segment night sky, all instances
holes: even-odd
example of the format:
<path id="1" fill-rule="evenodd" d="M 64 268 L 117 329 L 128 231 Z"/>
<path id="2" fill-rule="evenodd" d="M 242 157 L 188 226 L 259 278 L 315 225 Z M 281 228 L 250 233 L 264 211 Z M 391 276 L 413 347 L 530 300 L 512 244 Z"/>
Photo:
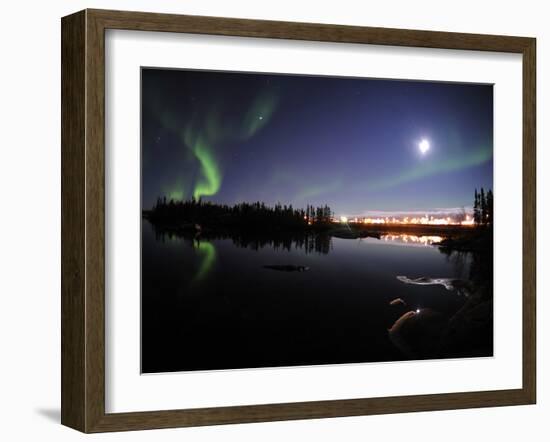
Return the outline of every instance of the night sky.
<path id="1" fill-rule="evenodd" d="M 181 199 L 199 198 L 220 203 L 234 204 L 242 201 L 291 204 L 296 208 L 328 204 L 337 215 L 359 215 L 380 211 L 396 212 L 437 210 L 472 206 L 474 188 L 493 188 L 493 87 L 489 85 L 426 82 L 178 70 L 142 69 L 142 204 L 145 209 L 152 207 L 158 197 Z M 430 149 L 423 153 L 420 148 L 422 140 L 427 140 Z"/>

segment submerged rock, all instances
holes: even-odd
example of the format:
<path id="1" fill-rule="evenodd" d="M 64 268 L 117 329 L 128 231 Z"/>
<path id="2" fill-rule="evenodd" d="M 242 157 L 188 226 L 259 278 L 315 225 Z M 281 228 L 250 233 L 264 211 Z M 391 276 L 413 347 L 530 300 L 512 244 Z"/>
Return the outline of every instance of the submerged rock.
<path id="1" fill-rule="evenodd" d="M 430 308 L 420 308 L 406 312 L 399 317 L 388 331 L 390 341 L 405 355 L 409 358 L 431 359 L 445 357 L 474 357 L 491 356 L 493 352 L 493 302 L 489 292 L 492 287 L 478 287 L 477 289 L 470 291 L 468 296 L 464 298 L 465 302 L 457 311 L 451 314 L 437 311 Z M 423 283 L 430 278 L 419 278 Z"/>
<path id="2" fill-rule="evenodd" d="M 309 267 L 300 265 L 263 265 L 264 268 L 273 270 L 291 272 L 304 272 L 309 270 Z"/>
<path id="3" fill-rule="evenodd" d="M 447 319 L 440 313 L 431 309 L 425 308 L 407 312 L 398 319 L 388 331 L 390 339 L 394 345 L 406 355 L 411 358 L 428 358 L 438 356 L 441 346 L 441 336 L 447 325 Z"/>

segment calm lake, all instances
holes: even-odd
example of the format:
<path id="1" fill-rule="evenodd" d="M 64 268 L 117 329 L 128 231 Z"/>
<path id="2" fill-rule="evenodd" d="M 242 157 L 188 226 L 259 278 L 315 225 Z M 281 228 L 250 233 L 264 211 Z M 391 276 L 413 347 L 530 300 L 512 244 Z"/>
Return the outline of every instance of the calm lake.
<path id="1" fill-rule="evenodd" d="M 180 371 L 390 361 L 415 358 L 394 343 L 388 331 L 400 316 L 411 311 L 437 312 L 437 317 L 449 318 L 464 306 L 467 297 L 455 290 L 447 290 L 443 285 L 416 285 L 402 283 L 396 276 L 469 279 L 472 258 L 469 254 L 446 255 L 430 243 L 440 238 L 390 235 L 381 238 L 345 239 L 330 237 L 270 242 L 244 240 L 187 238 L 156 234 L 149 222 L 143 221 L 142 246 L 142 373 Z M 305 266 L 305 271 L 284 271 L 276 266 Z M 481 354 L 492 355 L 492 346 L 483 349 Z M 399 297 L 404 303 L 389 303 Z"/>

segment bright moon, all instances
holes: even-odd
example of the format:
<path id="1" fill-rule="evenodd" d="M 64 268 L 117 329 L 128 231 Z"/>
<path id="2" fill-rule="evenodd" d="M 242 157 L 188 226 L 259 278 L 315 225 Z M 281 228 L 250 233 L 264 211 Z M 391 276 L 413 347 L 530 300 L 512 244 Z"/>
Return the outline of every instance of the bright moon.
<path id="1" fill-rule="evenodd" d="M 420 143 L 418 145 L 420 151 L 423 155 L 427 153 L 428 152 L 430 148 L 430 144 L 428 140 L 424 139 L 422 139 Z"/>

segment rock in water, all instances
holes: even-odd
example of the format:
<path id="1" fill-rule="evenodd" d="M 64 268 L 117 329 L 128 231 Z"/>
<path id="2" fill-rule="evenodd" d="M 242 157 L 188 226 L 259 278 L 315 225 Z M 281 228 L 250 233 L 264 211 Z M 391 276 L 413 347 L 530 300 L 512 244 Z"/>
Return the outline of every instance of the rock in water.
<path id="1" fill-rule="evenodd" d="M 448 323 L 447 318 L 440 313 L 424 307 L 420 312 L 416 311 L 409 311 L 402 315 L 393 325 L 388 331 L 391 342 L 409 358 L 432 358 L 440 356 L 441 346 L 441 338 Z"/>
<path id="2" fill-rule="evenodd" d="M 406 302 L 401 298 L 397 298 L 393 300 L 388 304 L 393 306 L 398 305 L 406 305 Z"/>
<path id="3" fill-rule="evenodd" d="M 304 272 L 310 269 L 306 266 L 296 265 L 263 265 L 264 268 L 273 270 L 291 272 Z"/>
<path id="4" fill-rule="evenodd" d="M 452 278 L 433 278 L 429 277 L 409 278 L 405 276 L 396 276 L 397 279 L 402 282 L 407 284 L 420 285 L 442 285 L 446 289 L 450 291 L 456 290 L 461 294 L 468 296 L 471 289 L 471 283 L 468 281 Z"/>

